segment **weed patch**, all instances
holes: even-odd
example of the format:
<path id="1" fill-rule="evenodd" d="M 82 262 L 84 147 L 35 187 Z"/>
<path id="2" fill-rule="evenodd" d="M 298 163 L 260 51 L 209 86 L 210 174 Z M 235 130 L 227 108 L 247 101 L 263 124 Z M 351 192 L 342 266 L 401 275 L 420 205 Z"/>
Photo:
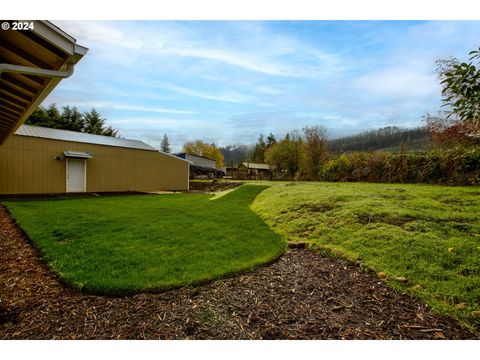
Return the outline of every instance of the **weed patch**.
<path id="1" fill-rule="evenodd" d="M 390 214 L 377 214 L 361 213 L 356 215 L 356 220 L 358 224 L 364 225 L 368 225 L 372 223 L 382 223 L 395 226 L 401 227 L 406 224 L 413 221 L 418 220 L 417 218 L 410 216 L 406 215 L 402 216 L 398 216 Z"/>
<path id="2" fill-rule="evenodd" d="M 296 211 L 312 213 L 324 213 L 329 212 L 333 210 L 339 206 L 336 206 L 330 203 L 305 203 L 293 209 L 292 211 Z"/>

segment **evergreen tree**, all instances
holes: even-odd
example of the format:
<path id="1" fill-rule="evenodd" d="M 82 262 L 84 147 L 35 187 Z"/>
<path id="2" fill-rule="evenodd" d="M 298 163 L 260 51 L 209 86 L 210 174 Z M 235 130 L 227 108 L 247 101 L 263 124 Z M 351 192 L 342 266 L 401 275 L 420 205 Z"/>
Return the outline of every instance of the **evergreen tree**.
<path id="1" fill-rule="evenodd" d="M 105 119 L 101 118 L 100 114 L 93 108 L 90 112 L 86 112 L 84 113 L 85 125 L 85 132 L 92 134 L 101 135 L 103 135 L 105 122 Z"/>
<path id="2" fill-rule="evenodd" d="M 292 131 L 291 133 L 287 133 L 284 139 L 278 142 L 278 143 L 267 150 L 265 156 L 266 163 L 274 167 L 278 171 L 286 171 L 290 179 L 294 179 L 301 167 L 302 152 L 304 143 L 303 140 L 297 131 Z"/>
<path id="3" fill-rule="evenodd" d="M 267 138 L 266 143 L 266 147 L 267 149 L 273 146 L 277 143 L 275 136 L 274 136 L 271 132 Z"/>
<path id="4" fill-rule="evenodd" d="M 263 134 L 260 134 L 258 141 L 254 148 L 252 152 L 251 159 L 249 159 L 253 162 L 258 163 L 264 163 L 265 154 L 266 146 L 265 140 Z"/>
<path id="5" fill-rule="evenodd" d="M 359 134 L 327 141 L 330 150 L 336 153 L 340 153 L 354 151 L 371 151 L 383 149 L 394 150 L 398 150 L 402 142 L 407 150 L 420 150 L 432 148 L 431 136 L 428 129 L 424 127 L 409 129 L 403 129 L 392 126 L 371 131 L 363 132 Z"/>
<path id="6" fill-rule="evenodd" d="M 251 152 L 253 146 L 241 145 L 229 145 L 225 147 L 220 147 L 219 149 L 224 157 L 224 163 L 228 166 L 234 167 L 248 159 Z"/>
<path id="7" fill-rule="evenodd" d="M 118 136 L 118 131 L 110 126 L 105 128 L 105 119 L 101 118 L 100 114 L 93 108 L 90 112 L 80 113 L 76 107 L 65 106 L 61 113 L 54 103 L 47 108 L 41 106 L 34 111 L 25 122 L 25 124 L 43 127 L 67 130 L 75 131 L 114 137 Z"/>
<path id="8" fill-rule="evenodd" d="M 25 124 L 43 127 L 47 127 L 52 128 L 53 126 L 52 121 L 51 123 L 50 118 L 45 108 L 44 107 L 40 107 L 33 111 L 33 112 L 25 122 Z"/>
<path id="9" fill-rule="evenodd" d="M 168 138 L 166 133 L 164 133 L 160 148 L 162 152 L 169 153 L 171 152 L 170 145 Z"/>
<path id="10" fill-rule="evenodd" d="M 71 108 L 68 106 L 63 107 L 62 117 L 63 129 L 80 132 L 84 130 L 85 124 L 84 118 L 81 114 L 76 107 Z"/>
<path id="11" fill-rule="evenodd" d="M 63 118 L 60 112 L 56 106 L 56 104 L 51 104 L 46 111 L 47 115 L 48 115 L 49 121 L 52 125 L 51 127 L 59 129 L 64 129 L 64 123 Z"/>
<path id="12" fill-rule="evenodd" d="M 115 129 L 110 126 L 106 128 L 104 128 L 102 135 L 106 136 L 117 137 L 119 136 L 118 130 Z"/>

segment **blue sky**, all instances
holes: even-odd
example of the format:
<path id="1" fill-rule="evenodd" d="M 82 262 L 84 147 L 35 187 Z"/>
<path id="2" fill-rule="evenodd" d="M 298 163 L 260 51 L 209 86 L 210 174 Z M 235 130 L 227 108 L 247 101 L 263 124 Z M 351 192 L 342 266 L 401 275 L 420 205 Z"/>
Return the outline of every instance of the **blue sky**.
<path id="1" fill-rule="evenodd" d="M 480 21 L 264 21 L 53 21 L 90 50 L 77 66 L 73 77 L 62 82 L 43 104 L 75 105 L 82 111 L 94 106 L 123 137 L 142 140 L 158 148 L 163 133 L 167 133 L 175 152 L 187 141 L 199 139 L 221 145 L 254 143 L 260 133 L 272 133 L 280 137 L 290 130 L 315 125 L 325 126 L 331 138 L 390 125 L 412 127 L 421 125 L 422 114 L 439 112 L 441 103 L 441 89 L 435 74 L 435 60 L 453 56 L 466 60 L 469 51 L 479 47 Z"/>

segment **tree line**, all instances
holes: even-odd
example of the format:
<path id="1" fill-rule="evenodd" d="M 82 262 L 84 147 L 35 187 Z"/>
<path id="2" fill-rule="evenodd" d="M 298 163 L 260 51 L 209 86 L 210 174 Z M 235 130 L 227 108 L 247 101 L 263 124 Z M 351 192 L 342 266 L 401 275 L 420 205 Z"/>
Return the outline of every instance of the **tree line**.
<path id="1" fill-rule="evenodd" d="M 255 146 L 258 152 L 252 151 L 249 161 L 263 162 L 269 164 L 273 171 L 273 179 L 284 180 L 374 182 L 397 183 L 433 183 L 453 185 L 475 185 L 480 184 L 480 147 L 461 144 L 452 145 L 440 144 L 434 148 L 426 151 L 407 151 L 403 145 L 396 152 L 383 150 L 365 151 L 346 151 L 342 153 L 331 152 L 325 133 L 325 128 L 314 126 L 292 131 L 288 133 L 282 138 L 267 146 L 262 135 Z M 258 157 L 260 147 L 263 151 L 263 159 Z"/>
<path id="2" fill-rule="evenodd" d="M 371 151 L 385 149 L 394 150 L 398 150 L 402 147 L 411 150 L 425 150 L 429 149 L 433 146 L 431 134 L 427 127 L 419 127 L 411 129 L 404 129 L 394 126 L 390 126 L 375 130 L 363 132 L 359 134 L 354 135 L 331 140 L 327 141 L 330 150 L 335 153 L 340 153 L 354 151 Z"/>
<path id="3" fill-rule="evenodd" d="M 302 131 L 294 130 L 288 133 L 281 139 L 276 139 L 273 134 L 268 135 L 266 138 L 261 134 L 250 155 L 249 161 L 259 163 L 267 163 L 273 168 L 278 176 L 294 179 L 303 179 L 320 180 L 321 176 L 321 168 L 328 155 L 326 130 L 323 127 L 317 126 L 303 128 Z"/>
<path id="4" fill-rule="evenodd" d="M 102 118 L 100 114 L 93 108 L 89 111 L 85 112 L 81 112 L 75 107 L 66 106 L 59 110 L 55 104 L 51 104 L 48 108 L 41 106 L 34 111 L 25 122 L 25 124 L 29 125 L 66 130 L 81 132 L 92 134 L 116 137 L 119 136 L 119 131 L 109 126 L 107 127 L 105 123 L 106 119 Z"/>
<path id="5" fill-rule="evenodd" d="M 427 150 L 433 148 L 432 135 L 427 127 L 419 127 L 411 129 L 404 129 L 397 127 L 391 126 L 375 130 L 336 139 L 330 139 L 326 138 L 328 151 L 334 154 L 341 154 L 345 152 L 385 150 L 398 151 L 401 149 L 412 150 Z M 265 163 L 265 151 L 277 143 L 275 136 L 271 133 L 266 137 L 261 133 L 255 145 L 230 145 L 219 148 L 225 160 L 224 161 L 226 166 L 234 167 L 242 162 L 247 161 L 259 163 Z M 298 131 L 293 131 L 294 138 L 298 133 Z"/>

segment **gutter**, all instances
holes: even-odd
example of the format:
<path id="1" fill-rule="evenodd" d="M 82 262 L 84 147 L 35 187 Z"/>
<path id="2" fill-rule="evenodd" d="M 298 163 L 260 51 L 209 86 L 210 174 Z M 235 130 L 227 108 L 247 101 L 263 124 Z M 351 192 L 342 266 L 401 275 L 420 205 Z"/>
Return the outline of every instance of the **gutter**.
<path id="1" fill-rule="evenodd" d="M 26 75 L 31 75 L 47 77 L 62 78 L 68 78 L 73 74 L 74 70 L 74 65 L 72 62 L 68 62 L 66 67 L 66 71 L 57 71 L 38 68 L 15 65 L 3 63 L 0 64 L 0 75 L 5 72 L 12 73 L 18 73 Z"/>

